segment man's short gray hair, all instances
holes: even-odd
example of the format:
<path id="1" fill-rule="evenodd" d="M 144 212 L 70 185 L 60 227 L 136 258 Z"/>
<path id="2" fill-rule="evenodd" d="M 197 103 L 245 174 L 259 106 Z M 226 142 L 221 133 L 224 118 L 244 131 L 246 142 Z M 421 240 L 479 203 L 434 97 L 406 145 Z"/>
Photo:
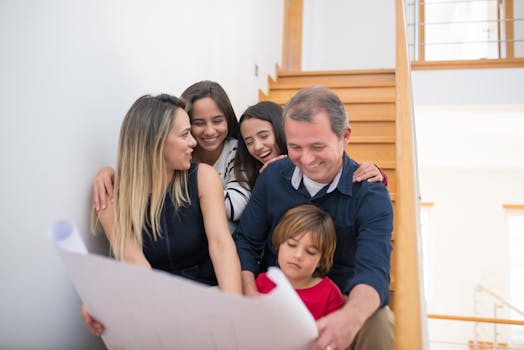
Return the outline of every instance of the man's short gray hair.
<path id="1" fill-rule="evenodd" d="M 327 112 L 329 117 L 332 130 L 338 138 L 342 138 L 346 129 L 349 125 L 348 118 L 343 104 L 339 97 L 326 87 L 320 86 L 314 86 L 301 89 L 286 105 L 284 109 L 284 123 L 287 118 L 297 121 L 302 121 L 311 122 L 313 118 L 319 113 L 323 111 Z"/>

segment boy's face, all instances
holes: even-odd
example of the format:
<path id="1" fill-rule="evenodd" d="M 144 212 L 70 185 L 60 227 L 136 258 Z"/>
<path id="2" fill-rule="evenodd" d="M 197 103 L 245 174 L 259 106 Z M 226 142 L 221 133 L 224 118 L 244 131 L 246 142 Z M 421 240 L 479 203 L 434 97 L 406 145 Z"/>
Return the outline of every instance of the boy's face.
<path id="1" fill-rule="evenodd" d="M 301 289 L 311 287 L 313 280 L 313 274 L 319 263 L 321 256 L 320 250 L 315 243 L 313 239 L 313 235 L 309 232 L 304 234 L 290 238 L 281 244 L 278 251 L 278 265 L 295 289 Z"/>

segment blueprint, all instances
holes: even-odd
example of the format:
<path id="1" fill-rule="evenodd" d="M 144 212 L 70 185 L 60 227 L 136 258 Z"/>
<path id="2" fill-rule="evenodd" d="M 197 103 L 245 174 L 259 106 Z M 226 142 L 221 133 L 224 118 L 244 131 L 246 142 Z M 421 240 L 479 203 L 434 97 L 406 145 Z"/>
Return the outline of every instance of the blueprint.
<path id="1" fill-rule="evenodd" d="M 50 235 L 68 271 L 70 277 L 81 299 L 91 314 L 106 326 L 102 339 L 109 350 L 150 349 L 290 349 L 306 349 L 318 335 L 314 319 L 279 269 L 271 268 L 267 275 L 278 285 L 271 293 L 258 298 L 251 298 L 223 293 L 216 288 L 211 288 L 164 272 L 126 264 L 107 257 L 89 254 L 79 234 L 71 222 L 61 221 L 53 225 Z"/>

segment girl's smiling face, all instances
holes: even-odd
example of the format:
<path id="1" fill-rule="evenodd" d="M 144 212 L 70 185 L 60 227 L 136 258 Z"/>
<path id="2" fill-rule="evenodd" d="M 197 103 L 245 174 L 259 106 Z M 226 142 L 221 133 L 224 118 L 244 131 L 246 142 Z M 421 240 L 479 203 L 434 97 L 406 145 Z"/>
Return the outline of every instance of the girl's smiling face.
<path id="1" fill-rule="evenodd" d="M 256 118 L 250 118 L 243 121 L 240 126 L 240 132 L 249 153 L 256 159 L 262 163 L 265 163 L 274 158 L 280 155 L 280 151 L 276 143 L 274 131 L 272 124 L 270 122 Z"/>
<path id="2" fill-rule="evenodd" d="M 205 97 L 194 102 L 193 107 L 193 111 L 191 121 L 191 131 L 199 146 L 203 150 L 209 152 L 220 152 L 228 133 L 228 127 L 226 118 L 213 99 L 209 97 Z"/>

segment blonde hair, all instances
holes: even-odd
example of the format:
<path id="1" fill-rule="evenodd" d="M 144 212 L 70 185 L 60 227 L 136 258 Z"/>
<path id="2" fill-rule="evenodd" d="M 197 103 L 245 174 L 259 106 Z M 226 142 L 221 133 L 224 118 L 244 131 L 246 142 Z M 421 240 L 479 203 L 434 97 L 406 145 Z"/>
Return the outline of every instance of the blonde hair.
<path id="1" fill-rule="evenodd" d="M 177 109 L 185 109 L 185 104 L 182 100 L 170 95 L 163 94 L 158 96 L 143 95 L 134 103 L 126 115 L 122 124 L 120 134 L 117 165 L 115 177 L 114 216 L 114 224 L 110 242 L 113 253 L 117 259 L 123 259 L 125 243 L 132 239 L 142 248 L 142 234 L 144 230 L 156 240 L 161 235 L 160 228 L 160 215 L 165 199 L 166 188 L 171 187 L 172 199 L 176 210 L 185 205 L 190 203 L 187 186 L 187 170 L 175 170 L 171 183 L 168 183 L 165 161 L 163 154 L 165 141 L 172 127 Z"/>
<path id="2" fill-rule="evenodd" d="M 321 254 L 320 260 L 314 275 L 316 277 L 323 277 L 328 273 L 333 263 L 333 258 L 336 246 L 336 232 L 334 223 L 330 215 L 323 210 L 313 205 L 306 204 L 298 206 L 287 211 L 282 217 L 280 221 L 273 231 L 272 242 L 273 246 L 277 253 L 281 244 L 285 242 L 290 238 L 298 238 L 307 233 L 311 233 L 314 242 Z"/>

